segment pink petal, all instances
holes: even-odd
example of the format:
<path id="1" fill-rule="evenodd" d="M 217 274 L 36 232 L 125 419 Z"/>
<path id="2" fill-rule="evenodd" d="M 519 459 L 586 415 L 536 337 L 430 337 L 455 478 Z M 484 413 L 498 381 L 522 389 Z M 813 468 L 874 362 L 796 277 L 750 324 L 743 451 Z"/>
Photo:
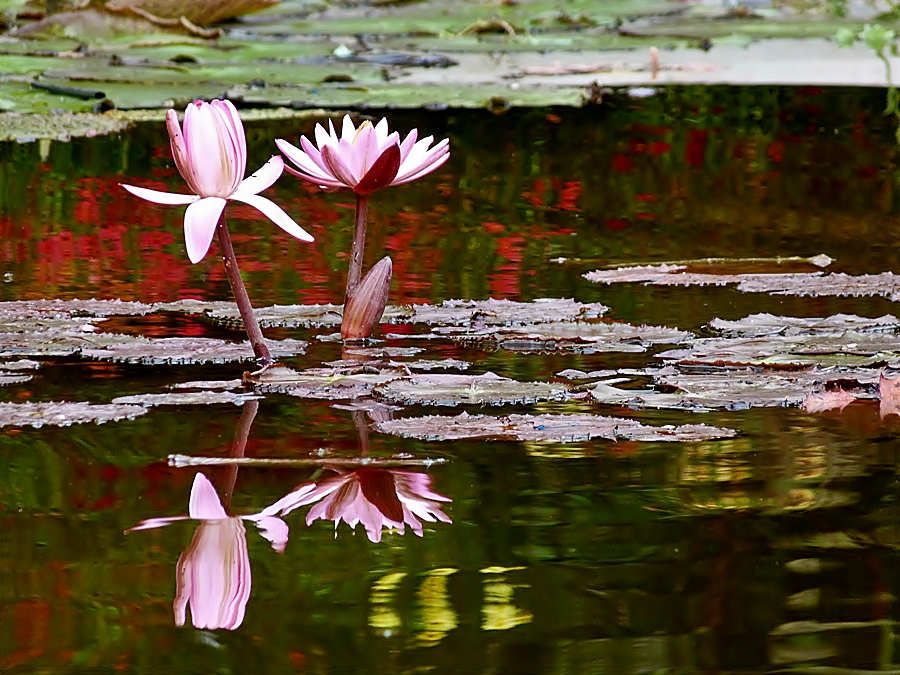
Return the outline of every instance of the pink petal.
<path id="1" fill-rule="evenodd" d="M 230 133 L 234 142 L 236 154 L 236 174 L 238 181 L 243 177 L 246 171 L 246 162 L 247 158 L 246 143 L 246 138 L 241 118 L 237 110 L 231 101 L 227 100 L 216 100 L 211 103 L 227 122 Z"/>
<path id="2" fill-rule="evenodd" d="M 444 164 L 450 157 L 449 152 L 448 153 L 436 159 L 430 164 L 424 166 L 417 172 L 405 177 L 399 177 L 392 182 L 391 185 L 399 185 L 414 181 L 434 171 Z"/>
<path id="3" fill-rule="evenodd" d="M 386 118 L 382 118 L 375 127 L 376 135 L 380 148 L 385 143 L 388 137 L 388 123 Z"/>
<path id="4" fill-rule="evenodd" d="M 329 127 L 332 129 L 330 134 L 321 124 L 317 123 L 315 129 L 316 144 L 320 150 L 326 145 L 330 144 L 332 141 L 336 142 L 336 139 L 333 138 L 334 134 L 333 127 L 329 119 Z"/>
<path id="5" fill-rule="evenodd" d="M 261 535 L 271 543 L 273 549 L 278 552 L 283 552 L 286 546 L 288 540 L 289 530 L 287 525 L 284 521 L 277 517 L 271 516 L 248 516 L 243 518 L 256 523 Z"/>
<path id="6" fill-rule="evenodd" d="M 188 195 L 158 191 L 124 184 L 119 185 L 137 197 L 159 204 L 172 205 L 181 205 L 193 203 L 200 198 L 196 195 Z"/>
<path id="7" fill-rule="evenodd" d="M 355 139 L 351 145 L 351 152 L 349 158 L 350 167 L 352 172 L 358 179 L 365 175 L 369 168 L 378 156 L 378 146 L 376 133 L 371 124 L 365 123 L 359 128 Z"/>
<path id="8" fill-rule="evenodd" d="M 334 180 L 329 172 L 318 163 L 322 161 L 320 154 L 305 138 L 301 138 L 301 144 L 306 141 L 304 147 L 306 151 L 302 150 L 282 139 L 276 139 L 275 143 L 279 150 L 305 174 L 309 176 L 310 182 L 317 182 L 323 180 Z M 311 151 L 315 153 L 315 156 L 311 155 Z"/>
<path id="9" fill-rule="evenodd" d="M 351 116 L 345 114 L 342 120 L 342 127 L 341 140 L 352 142 L 357 130 L 350 117 Z"/>
<path id="10" fill-rule="evenodd" d="M 216 490 L 204 474 L 198 472 L 195 476 L 191 491 L 189 505 L 189 516 L 193 519 L 219 519 L 228 518 L 227 514 L 222 506 Z"/>
<path id="11" fill-rule="evenodd" d="M 305 173 L 294 169 L 286 164 L 285 166 L 285 171 L 294 176 L 300 179 L 318 186 L 319 188 L 324 189 L 330 192 L 334 192 L 346 189 L 346 186 L 342 183 L 333 179 L 321 179 L 312 177 Z"/>
<path id="12" fill-rule="evenodd" d="M 256 208 L 277 225 L 289 234 L 302 241 L 309 242 L 313 242 L 314 238 L 293 221 L 280 207 L 270 200 L 262 196 L 251 194 L 245 194 L 240 188 L 231 198 L 241 201 Z"/>
<path id="13" fill-rule="evenodd" d="M 320 151 L 313 146 L 312 143 L 307 140 L 305 136 L 301 136 L 300 143 L 301 143 L 301 147 L 323 175 L 330 176 L 327 166 L 321 156 Z"/>
<path id="14" fill-rule="evenodd" d="M 231 142 L 222 137 L 224 123 L 209 105 L 202 103 L 190 104 L 186 110 L 183 131 L 198 192 L 201 197 L 227 197 L 232 191 L 232 179 L 234 175 L 235 152 Z"/>
<path id="15" fill-rule="evenodd" d="M 208 197 L 192 203 L 185 212 L 184 226 L 186 246 L 189 259 L 193 264 L 199 262 L 207 253 L 223 210 L 226 204 L 226 200 L 218 197 Z"/>
<path id="16" fill-rule="evenodd" d="M 189 516 L 176 516 L 172 517 L 160 517 L 147 519 L 141 522 L 125 531 L 126 534 L 131 532 L 158 528 L 163 527 L 174 522 L 188 520 Z"/>
<path id="17" fill-rule="evenodd" d="M 352 188 L 356 185 L 357 181 L 349 167 L 345 164 L 338 151 L 331 146 L 325 146 L 322 150 L 322 158 L 328 167 L 333 176 L 347 187 Z"/>
<path id="18" fill-rule="evenodd" d="M 190 164 L 188 151 L 180 127 L 177 114 L 175 110 L 169 109 L 166 115 L 166 125 L 170 140 L 171 151 L 177 168 L 179 172 L 187 183 L 190 189 L 196 194 L 198 190 L 191 165 Z"/>
<path id="19" fill-rule="evenodd" d="M 256 172 L 242 181 L 237 188 L 242 194 L 256 194 L 270 187 L 281 175 L 284 169 L 284 162 L 280 156 L 275 155 Z"/>
<path id="20" fill-rule="evenodd" d="M 413 128 L 400 145 L 401 153 L 401 166 L 409 155 L 417 140 L 417 129 Z"/>

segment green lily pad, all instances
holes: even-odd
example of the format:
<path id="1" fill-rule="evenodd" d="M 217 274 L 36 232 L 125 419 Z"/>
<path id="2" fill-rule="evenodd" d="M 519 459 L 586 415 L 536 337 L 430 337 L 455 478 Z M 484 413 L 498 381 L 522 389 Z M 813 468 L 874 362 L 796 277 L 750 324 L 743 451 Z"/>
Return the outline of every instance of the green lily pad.
<path id="1" fill-rule="evenodd" d="M 670 442 L 696 442 L 735 437 L 735 430 L 699 424 L 657 427 L 644 425 L 634 420 L 585 414 L 579 415 L 512 415 L 500 417 L 481 415 L 469 415 L 465 412 L 457 416 L 434 416 L 405 418 L 375 423 L 378 431 L 408 438 L 427 440 L 503 440 L 533 442 L 554 442 L 571 443 L 595 439 Z"/>

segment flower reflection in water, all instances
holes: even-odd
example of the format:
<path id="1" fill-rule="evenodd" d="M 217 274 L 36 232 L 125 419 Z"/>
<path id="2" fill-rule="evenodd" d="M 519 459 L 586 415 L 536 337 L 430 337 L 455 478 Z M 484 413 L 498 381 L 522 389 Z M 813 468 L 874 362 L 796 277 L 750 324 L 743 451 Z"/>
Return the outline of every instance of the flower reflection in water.
<path id="1" fill-rule="evenodd" d="M 431 476 L 425 473 L 391 469 L 364 468 L 349 470 L 331 467 L 338 474 L 317 482 L 304 484 L 267 509 L 268 514 L 280 510 L 282 515 L 303 506 L 315 504 L 307 515 L 306 522 L 310 524 L 317 519 L 334 520 L 336 529 L 342 519 L 354 529 L 358 523 L 362 523 L 370 540 L 376 543 L 380 541 L 385 527 L 403 534 L 407 524 L 417 536 L 423 536 L 423 521 L 451 523 L 451 519 L 442 511 L 442 504 L 452 500 L 431 490 Z"/>
<path id="2" fill-rule="evenodd" d="M 258 514 L 236 517 L 228 516 L 212 484 L 201 472 L 195 476 L 190 496 L 189 515 L 146 519 L 128 531 L 151 529 L 164 526 L 176 521 L 190 519 L 202 521 L 195 532 L 191 543 L 178 560 L 176 578 L 176 596 L 173 606 L 176 625 L 181 626 L 186 622 L 186 607 L 190 604 L 192 623 L 196 628 L 234 630 L 242 624 L 251 588 L 251 573 L 244 520 L 254 522 L 276 551 L 283 552 L 288 538 L 288 528 L 286 523 L 274 515 L 272 507 Z"/>

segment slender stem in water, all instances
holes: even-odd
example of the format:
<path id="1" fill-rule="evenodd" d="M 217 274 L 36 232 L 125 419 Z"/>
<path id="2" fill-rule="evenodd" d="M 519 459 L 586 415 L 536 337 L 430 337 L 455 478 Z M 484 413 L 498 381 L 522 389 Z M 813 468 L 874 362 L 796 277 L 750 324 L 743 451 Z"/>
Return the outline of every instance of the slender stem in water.
<path id="1" fill-rule="evenodd" d="M 359 284 L 361 278 L 366 231 L 367 203 L 365 196 L 356 195 L 356 218 L 345 296 L 345 308 L 349 300 L 355 292 Z"/>
<path id="2" fill-rule="evenodd" d="M 246 446 L 249 438 L 251 428 L 259 407 L 259 400 L 251 400 L 244 403 L 243 408 L 237 427 L 230 454 L 231 458 L 239 459 L 244 458 Z M 223 504 L 226 510 L 229 510 L 240 465 L 234 464 L 229 467 L 224 489 Z"/>
<path id="3" fill-rule="evenodd" d="M 227 223 L 223 213 L 217 225 L 217 235 L 227 275 L 246 331 L 255 355 L 263 367 L 271 365 L 273 361 L 269 351 L 263 340 L 263 335 L 255 317 L 251 303 L 242 279 L 240 273 L 228 230 Z"/>

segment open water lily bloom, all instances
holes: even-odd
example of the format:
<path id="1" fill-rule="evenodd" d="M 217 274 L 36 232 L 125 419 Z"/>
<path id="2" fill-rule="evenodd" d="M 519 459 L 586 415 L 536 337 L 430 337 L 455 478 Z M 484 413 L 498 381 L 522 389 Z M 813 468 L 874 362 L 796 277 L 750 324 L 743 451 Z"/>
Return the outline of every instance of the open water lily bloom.
<path id="1" fill-rule="evenodd" d="M 245 132 L 239 115 L 233 104 L 226 100 L 215 100 L 210 103 L 199 101 L 189 104 L 185 110 L 183 132 L 174 109 L 167 112 L 166 123 L 175 165 L 193 194 L 170 193 L 129 185 L 121 186 L 136 196 L 155 203 L 170 205 L 188 205 L 184 221 L 185 238 L 188 256 L 192 263 L 198 263 L 207 253 L 221 215 L 228 200 L 237 200 L 254 207 L 289 234 L 303 241 L 312 242 L 314 238 L 300 227 L 274 202 L 258 194 L 272 185 L 284 171 L 284 163 L 280 156 L 274 156 L 254 174 L 245 179 L 247 155 Z"/>
<path id="2" fill-rule="evenodd" d="M 442 510 L 442 503 L 452 500 L 430 490 L 431 476 L 425 473 L 388 469 L 365 468 L 348 471 L 334 469 L 338 474 L 320 481 L 303 485 L 266 509 L 265 513 L 274 513 L 280 510 L 283 515 L 302 506 L 315 504 L 305 518 L 308 525 L 318 519 L 335 521 L 335 530 L 342 519 L 353 528 L 362 523 L 370 540 L 375 543 L 380 542 L 384 528 L 404 534 L 406 524 L 419 536 L 423 536 L 422 520 L 429 522 L 453 522 Z"/>
<path id="3" fill-rule="evenodd" d="M 148 519 L 133 527 L 130 531 L 158 528 L 179 520 L 192 519 L 201 521 L 194 534 L 190 545 L 179 557 L 176 574 L 176 595 L 173 605 L 175 624 L 184 626 L 188 604 L 191 611 L 192 624 L 197 628 L 234 630 L 242 624 L 251 589 L 251 572 L 244 520 L 255 522 L 261 533 L 277 552 L 284 551 L 288 537 L 288 528 L 286 523 L 266 510 L 259 514 L 229 518 L 214 488 L 205 475 L 197 473 L 190 494 L 189 515 Z"/>
<path id="4" fill-rule="evenodd" d="M 359 195 L 367 195 L 386 186 L 398 185 L 415 180 L 437 169 L 446 162 L 450 154 L 448 139 L 443 139 L 432 148 L 433 136 L 418 140 L 418 131 L 414 128 L 401 143 L 397 132 L 389 133 L 387 119 L 382 119 L 376 126 L 365 120 L 357 129 L 348 116 L 344 115 L 340 138 L 336 133 L 333 125 L 329 119 L 328 131 L 319 123 L 315 129 L 316 147 L 303 135 L 300 140 L 301 149 L 282 139 L 276 139 L 276 145 L 297 168 L 285 167 L 290 174 L 329 190 L 349 189 Z"/>

